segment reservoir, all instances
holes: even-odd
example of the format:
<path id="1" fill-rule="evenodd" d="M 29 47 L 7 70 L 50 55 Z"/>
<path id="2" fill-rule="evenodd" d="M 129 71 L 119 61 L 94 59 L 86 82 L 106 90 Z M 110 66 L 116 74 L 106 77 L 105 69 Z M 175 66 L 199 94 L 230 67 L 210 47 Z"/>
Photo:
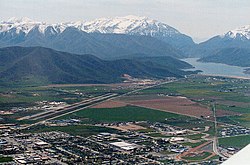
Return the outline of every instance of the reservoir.
<path id="1" fill-rule="evenodd" d="M 199 70 L 204 71 L 199 74 L 209 75 L 222 76 L 237 77 L 250 78 L 250 74 L 247 74 L 243 73 L 246 68 L 244 67 L 233 66 L 224 64 L 216 63 L 205 63 L 196 61 L 200 58 L 187 58 L 181 60 L 184 61 L 190 64 L 196 68 L 188 69 L 186 70 Z"/>

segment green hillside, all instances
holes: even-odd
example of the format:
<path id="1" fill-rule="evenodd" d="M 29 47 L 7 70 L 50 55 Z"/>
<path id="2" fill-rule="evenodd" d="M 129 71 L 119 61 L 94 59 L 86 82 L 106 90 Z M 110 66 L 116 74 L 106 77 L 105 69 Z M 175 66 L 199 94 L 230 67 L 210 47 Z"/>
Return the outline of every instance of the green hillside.
<path id="1" fill-rule="evenodd" d="M 92 55 L 80 55 L 57 51 L 51 49 L 40 47 L 9 47 L 0 49 L 0 82 L 1 84 L 8 83 L 6 84 L 17 83 L 36 83 L 44 84 L 55 83 L 105 83 L 122 82 L 122 74 L 128 74 L 134 77 L 145 78 L 155 78 L 176 77 L 181 77 L 184 75 L 194 73 L 182 71 L 181 69 L 193 67 L 191 65 L 171 57 L 166 56 L 164 57 L 140 58 L 134 59 L 122 59 L 111 61 L 102 60 Z"/>

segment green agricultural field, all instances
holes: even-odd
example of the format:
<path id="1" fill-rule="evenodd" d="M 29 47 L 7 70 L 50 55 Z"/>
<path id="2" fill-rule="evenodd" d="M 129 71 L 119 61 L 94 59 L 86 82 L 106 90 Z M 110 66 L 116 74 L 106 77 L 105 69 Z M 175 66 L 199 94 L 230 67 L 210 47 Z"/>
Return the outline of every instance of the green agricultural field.
<path id="1" fill-rule="evenodd" d="M 250 108 L 248 108 L 236 106 L 231 107 L 226 105 L 216 104 L 216 108 L 219 109 L 231 111 L 239 113 L 250 113 Z"/>
<path id="2" fill-rule="evenodd" d="M 223 138 L 219 138 L 219 145 L 223 146 L 224 147 L 231 147 L 242 148 L 249 144 L 250 142 L 250 135 L 243 135 L 243 136 L 227 137 Z"/>
<path id="3" fill-rule="evenodd" d="M 188 129 L 191 129 L 195 127 L 200 127 L 203 131 L 205 126 L 209 126 L 212 127 L 213 123 L 211 122 L 202 120 L 177 114 L 146 108 L 139 107 L 133 106 L 124 106 L 126 107 L 110 108 L 92 108 L 86 109 L 58 118 L 59 119 L 67 119 L 74 118 L 81 119 L 86 123 L 96 123 L 105 122 L 109 123 L 118 122 L 126 122 L 141 121 L 160 122 L 175 126 L 177 126 Z M 148 131 L 146 130 L 142 130 L 143 132 Z M 150 131 L 151 132 L 154 130 Z"/>
<path id="4" fill-rule="evenodd" d="M 41 125 L 30 128 L 29 130 L 25 130 L 24 132 L 33 133 L 47 132 L 54 131 L 60 131 L 68 133 L 72 135 L 77 135 L 85 137 L 89 137 L 88 136 L 97 134 L 102 132 L 117 133 L 118 131 L 114 129 L 110 128 L 95 126 L 85 125 L 81 125 L 63 126 L 58 126 L 50 127 L 42 125 Z"/>
<path id="5" fill-rule="evenodd" d="M 91 108 L 79 111 L 75 113 L 68 115 L 58 119 L 78 118 L 88 118 L 91 120 L 95 122 L 120 122 L 139 121 L 143 121 L 160 122 L 165 121 L 166 118 L 187 118 L 187 117 L 180 115 L 160 111 L 151 109 L 138 107 L 134 106 L 125 106 L 127 107 L 109 108 Z"/>
<path id="6" fill-rule="evenodd" d="M 250 97 L 248 96 L 234 94 L 224 97 L 225 100 L 228 100 L 237 102 L 250 103 Z M 235 97 L 236 96 L 238 97 Z"/>
<path id="7" fill-rule="evenodd" d="M 143 90 L 144 94 L 150 93 L 151 94 L 161 94 L 180 95 L 185 96 L 192 100 L 204 105 L 209 106 L 212 100 L 214 102 L 218 101 L 218 105 L 217 103 L 215 108 L 224 110 L 231 111 L 243 114 L 242 116 L 237 116 L 219 117 L 218 121 L 227 123 L 232 124 L 241 124 L 239 125 L 250 127 L 250 121 L 249 117 L 250 111 L 250 106 L 247 104 L 250 103 L 250 96 L 248 96 L 250 85 L 250 81 L 248 80 L 217 78 L 216 79 L 203 76 L 197 76 L 199 77 L 194 77 L 186 79 L 182 79 L 178 81 L 167 84 L 162 85 L 151 89 Z M 182 121 L 176 121 L 175 124 L 176 124 Z M 234 106 L 228 106 L 232 104 Z M 225 101 L 225 105 L 223 104 Z"/>
<path id="8" fill-rule="evenodd" d="M 165 94 L 182 95 L 191 98 L 209 98 L 215 96 L 222 99 L 227 100 L 243 102 L 250 102 L 250 97 L 244 96 L 244 92 L 246 91 L 242 90 L 243 85 L 245 87 L 249 86 L 249 83 L 243 83 L 237 82 L 241 80 L 236 80 L 231 82 L 230 79 L 227 81 L 211 80 L 207 80 L 205 76 L 203 77 L 193 77 L 188 79 L 184 79 L 174 82 L 167 84 L 166 84 L 153 88 L 142 91 L 146 94 L 149 93 L 156 93 L 154 94 L 161 93 Z"/>
<path id="9" fill-rule="evenodd" d="M 246 114 L 245 114 L 238 116 L 230 116 L 220 117 L 219 116 L 218 121 L 231 124 L 237 124 L 250 128 L 250 113 Z"/>

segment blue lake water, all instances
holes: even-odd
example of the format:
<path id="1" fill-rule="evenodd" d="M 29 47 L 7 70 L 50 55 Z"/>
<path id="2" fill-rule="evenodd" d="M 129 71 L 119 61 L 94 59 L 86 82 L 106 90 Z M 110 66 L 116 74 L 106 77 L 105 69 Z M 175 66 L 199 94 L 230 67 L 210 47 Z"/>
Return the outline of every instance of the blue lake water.
<path id="1" fill-rule="evenodd" d="M 239 77 L 250 78 L 250 75 L 248 74 L 243 73 L 246 68 L 244 67 L 232 66 L 224 64 L 216 63 L 204 63 L 196 61 L 200 58 L 187 58 L 181 60 L 184 61 L 190 64 L 196 68 L 190 69 L 187 70 L 200 70 L 204 71 L 199 74 L 203 74 L 209 75 L 226 76 L 230 76 L 235 77 L 235 76 Z"/>

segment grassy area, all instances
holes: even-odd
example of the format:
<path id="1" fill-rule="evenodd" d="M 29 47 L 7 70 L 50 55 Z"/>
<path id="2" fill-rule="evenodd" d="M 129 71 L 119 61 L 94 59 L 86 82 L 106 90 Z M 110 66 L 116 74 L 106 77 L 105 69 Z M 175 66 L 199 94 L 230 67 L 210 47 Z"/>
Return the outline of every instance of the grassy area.
<path id="1" fill-rule="evenodd" d="M 55 131 L 60 131 L 68 133 L 72 135 L 77 135 L 85 137 L 92 135 L 94 135 L 103 132 L 115 133 L 119 132 L 115 129 L 103 127 L 96 126 L 82 125 L 65 126 L 51 127 L 46 126 L 42 125 L 38 125 L 40 126 L 33 127 L 28 130 L 26 130 L 23 132 L 34 133 L 46 132 Z"/>
<path id="2" fill-rule="evenodd" d="M 193 140 L 197 140 L 201 139 L 202 136 L 204 136 L 204 134 L 195 134 L 186 136 L 188 138 Z"/>
<path id="3" fill-rule="evenodd" d="M 185 119 L 186 117 L 184 116 L 166 112 L 145 108 L 138 107 L 134 106 L 125 106 L 127 107 L 109 108 L 94 108 L 86 109 L 60 118 L 58 119 L 78 118 L 88 118 L 93 121 L 96 122 L 120 122 L 139 121 L 145 121 L 158 122 L 165 121 L 166 118 L 180 118 Z"/>
<path id="4" fill-rule="evenodd" d="M 191 156 L 182 157 L 183 159 L 191 161 L 199 161 L 204 159 L 211 155 L 211 153 L 209 152 L 204 152 L 199 155 L 191 157 Z"/>
<path id="5" fill-rule="evenodd" d="M 250 128 L 250 113 L 248 114 L 244 114 L 240 116 L 226 116 L 217 118 L 218 121 L 231 124 L 235 124 L 244 126 Z"/>
<path id="6" fill-rule="evenodd" d="M 50 101 L 65 102 L 70 104 L 82 101 L 82 100 L 90 97 L 95 96 L 114 91 L 119 93 L 123 93 L 127 90 L 120 89 L 116 90 L 117 89 L 107 86 L 100 86 L 88 86 L 58 87 L 54 87 L 32 86 L 24 86 L 8 87 L 8 86 L 1 88 L 0 86 L 0 110 L 10 110 L 13 108 L 20 107 L 25 108 L 29 107 L 36 106 L 38 101 Z M 3 120 L 0 120 L 0 123 L 21 123 L 15 119 L 28 115 L 34 114 L 40 111 L 27 110 L 29 111 L 20 111 L 13 114 L 9 115 L 2 116 Z"/>
<path id="7" fill-rule="evenodd" d="M 244 89 L 245 87 L 249 87 L 249 81 L 244 82 L 240 82 L 242 81 L 236 79 L 232 81 L 230 79 L 222 81 L 221 80 L 211 79 L 208 80 L 207 77 L 194 77 L 196 78 L 183 79 L 179 81 L 175 82 L 174 82 L 153 88 L 144 90 L 143 93 L 148 94 L 156 94 L 160 93 L 164 94 L 181 95 L 191 98 L 204 98 L 210 100 L 215 100 L 214 96 L 215 96 L 219 99 L 239 102 L 250 103 L 250 97 L 244 95 L 245 91 Z"/>
<path id="8" fill-rule="evenodd" d="M 0 95 L 0 109 L 10 109 L 13 107 L 26 107 L 34 105 L 35 102 L 42 101 L 61 101 L 69 103 L 72 103 L 80 101 L 80 100 L 85 97 L 72 93 L 74 92 L 64 91 L 63 91 L 51 88 L 50 89 L 44 88 L 22 88 L 18 89 L 6 90 L 5 93 L 9 93 Z"/>
<path id="9" fill-rule="evenodd" d="M 6 157 L 0 156 L 0 163 L 5 163 L 10 162 L 14 159 L 11 157 Z"/>
<path id="10" fill-rule="evenodd" d="M 211 127 L 213 126 L 213 122 L 209 121 L 207 121 L 195 118 L 187 117 L 186 118 L 182 119 L 184 118 L 172 118 L 165 121 L 163 122 L 167 124 L 176 126 L 181 127 L 187 129 L 191 129 L 199 127 L 200 128 L 203 130 L 204 130 L 204 127 L 207 126 Z"/>
<path id="11" fill-rule="evenodd" d="M 244 114 L 240 116 L 230 116 L 229 118 L 234 121 L 235 121 L 240 124 L 246 127 L 250 128 L 250 113 L 246 114 Z"/>
<path id="12" fill-rule="evenodd" d="M 176 82 L 171 83 L 162 85 L 162 86 L 145 90 L 142 92 L 147 93 L 156 93 L 175 94 L 179 95 L 178 94 L 184 95 L 188 97 L 195 97 L 214 96 L 226 96 L 230 94 L 228 93 L 220 92 L 216 89 L 219 88 L 225 83 L 221 82 L 213 83 L 213 84 L 209 82 L 205 82 L 204 79 L 200 79 L 196 78 L 198 79 L 188 80 L 183 80 Z"/>
<path id="13" fill-rule="evenodd" d="M 176 114 L 147 108 L 132 106 L 124 106 L 126 107 L 110 108 L 91 108 L 76 112 L 76 113 L 71 114 L 58 118 L 59 119 L 68 119 L 72 118 L 83 119 L 89 123 L 102 122 L 125 122 L 140 121 L 161 122 L 165 123 L 170 125 L 177 126 L 188 129 L 191 129 L 198 126 L 200 127 L 211 126 L 213 125 L 213 123 L 208 121 L 203 121 L 203 120 Z M 142 130 L 143 132 L 148 131 L 146 130 Z"/>
<path id="14" fill-rule="evenodd" d="M 183 143 L 181 144 L 185 146 L 189 146 L 193 148 L 194 148 L 206 142 L 203 140 L 197 143 L 191 143 L 189 142 Z"/>
<path id="15" fill-rule="evenodd" d="M 231 147 L 242 148 L 249 144 L 250 142 L 250 135 L 243 135 L 243 136 L 227 137 L 223 138 L 219 138 L 219 145 L 223 146 L 224 147 Z"/>
<path id="16" fill-rule="evenodd" d="M 105 86 L 100 86 L 96 85 L 98 86 L 84 86 L 76 87 L 78 86 L 68 87 L 29 87 L 9 88 L 6 87 L 2 92 L 2 88 L 0 91 L 0 105 L 2 106 L 5 104 L 28 104 L 33 103 L 39 101 L 63 101 L 72 103 L 73 102 L 77 102 L 81 100 L 83 98 L 88 95 L 92 95 L 95 96 L 114 91 L 111 87 Z M 122 93 L 126 92 L 126 90 L 115 90 L 115 92 Z"/>
<path id="17" fill-rule="evenodd" d="M 208 161 L 210 161 L 214 160 L 219 159 L 220 156 L 216 155 L 212 157 L 207 160 Z"/>
<path id="18" fill-rule="evenodd" d="M 164 138 L 173 137 L 171 136 L 167 136 L 160 133 L 151 133 L 146 135 L 149 135 L 147 136 L 156 137 Z"/>
<path id="19" fill-rule="evenodd" d="M 210 136 L 214 136 L 215 135 L 215 131 L 214 124 L 213 122 L 212 124 L 207 132 L 204 133 L 206 133 L 210 135 Z"/>
<path id="20" fill-rule="evenodd" d="M 155 130 L 151 128 L 145 128 L 147 129 L 141 129 L 136 131 L 140 133 L 145 133 L 154 132 Z"/>
<path id="21" fill-rule="evenodd" d="M 248 108 L 241 107 L 235 106 L 231 107 L 226 105 L 222 105 L 220 104 L 218 105 L 217 103 L 216 108 L 219 109 L 226 110 L 235 112 L 240 113 L 250 113 L 250 109 Z"/>
<path id="22" fill-rule="evenodd" d="M 215 78 L 201 77 L 195 77 L 181 80 L 167 84 L 162 85 L 154 88 L 144 90 L 143 93 L 146 94 L 150 93 L 151 94 L 159 94 L 174 95 L 178 95 L 185 96 L 194 101 L 198 102 L 207 106 L 211 104 L 211 101 L 215 101 L 221 102 L 215 106 L 218 109 L 220 109 L 244 114 L 241 116 L 236 116 L 222 117 L 217 120 L 228 123 L 233 124 L 239 124 L 243 126 L 250 127 L 250 109 L 247 105 L 247 103 L 250 103 L 250 98 L 247 94 L 249 93 L 248 90 L 250 88 L 250 84 L 249 80 L 219 78 L 213 79 Z M 182 127 L 182 121 L 173 121 L 177 124 Z M 228 105 L 224 105 L 222 101 L 227 101 Z M 244 107 L 242 104 L 242 107 L 240 103 L 244 103 Z M 230 101 L 233 106 L 228 106 L 230 105 Z M 213 134 L 212 132 L 209 133 Z"/>
<path id="23" fill-rule="evenodd" d="M 250 101 L 250 97 L 242 95 L 238 95 L 237 97 L 234 97 L 234 95 L 230 95 L 226 97 L 225 96 L 225 100 L 235 101 L 236 102 L 240 102 L 249 103 Z"/>

